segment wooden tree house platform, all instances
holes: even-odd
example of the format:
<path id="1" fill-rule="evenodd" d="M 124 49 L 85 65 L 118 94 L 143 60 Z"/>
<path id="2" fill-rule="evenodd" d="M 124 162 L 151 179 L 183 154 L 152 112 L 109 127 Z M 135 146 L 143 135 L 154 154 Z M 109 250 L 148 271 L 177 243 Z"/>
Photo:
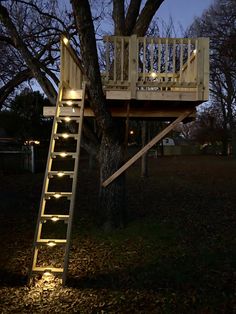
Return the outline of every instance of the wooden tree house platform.
<path id="1" fill-rule="evenodd" d="M 105 47 L 104 50 L 104 63 L 101 67 L 101 72 L 103 83 L 104 92 L 106 96 L 108 107 L 113 117 L 127 117 L 127 104 L 129 104 L 129 118 L 159 118 L 166 119 L 178 117 L 184 110 L 192 110 L 190 116 L 194 117 L 195 109 L 201 103 L 208 100 L 209 92 L 209 38 L 163 38 L 141 37 L 134 35 L 130 37 L 106 36 L 104 38 Z M 82 82 L 86 80 L 81 63 L 76 54 L 69 44 L 68 40 L 64 38 L 61 45 L 61 76 L 60 81 L 64 88 L 63 97 L 69 101 L 81 98 Z M 73 110 L 67 106 L 62 113 L 66 116 L 79 116 L 79 109 Z M 93 112 L 89 106 L 89 102 L 85 102 L 84 117 L 94 117 Z M 44 107 L 44 116 L 54 116 L 55 112 L 55 107 Z"/>

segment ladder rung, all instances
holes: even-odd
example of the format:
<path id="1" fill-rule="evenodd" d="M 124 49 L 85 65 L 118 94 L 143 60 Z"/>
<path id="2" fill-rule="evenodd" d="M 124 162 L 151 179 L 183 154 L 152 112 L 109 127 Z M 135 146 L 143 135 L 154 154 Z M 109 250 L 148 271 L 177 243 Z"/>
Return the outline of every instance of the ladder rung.
<path id="1" fill-rule="evenodd" d="M 34 267 L 32 270 L 33 273 L 43 273 L 47 272 L 57 274 L 62 274 L 63 272 L 63 268 L 47 267 Z"/>
<path id="2" fill-rule="evenodd" d="M 60 103 L 60 107 L 73 107 L 78 106 L 76 107 L 81 107 L 81 103 L 82 104 L 80 100 L 62 100 Z"/>
<path id="3" fill-rule="evenodd" d="M 57 133 L 53 135 L 54 139 L 65 138 L 63 139 L 71 138 L 78 139 L 78 134 L 64 133 Z"/>
<path id="4" fill-rule="evenodd" d="M 72 193 L 70 192 L 46 192 L 45 195 L 45 199 L 50 199 L 51 197 L 55 197 L 53 198 L 58 199 L 62 197 L 66 197 L 69 201 L 72 195 Z"/>
<path id="5" fill-rule="evenodd" d="M 64 116 L 62 117 L 57 117 L 56 120 L 58 123 L 67 122 L 76 121 L 74 122 L 79 123 L 79 118 L 77 117 Z"/>
<path id="6" fill-rule="evenodd" d="M 46 245 L 51 246 L 60 245 L 64 245 L 68 242 L 67 241 L 66 239 L 39 239 L 35 242 L 35 246 Z"/>
<path id="7" fill-rule="evenodd" d="M 72 171 L 49 171 L 48 173 L 48 177 L 51 178 L 55 177 L 55 176 L 59 177 L 70 176 L 68 177 L 73 178 L 74 174 L 74 172 Z"/>
<path id="8" fill-rule="evenodd" d="M 60 157 L 65 158 L 63 157 L 67 157 L 76 158 L 77 157 L 77 153 L 75 152 L 53 152 L 52 154 L 51 152 L 51 157 L 53 158 Z"/>
<path id="9" fill-rule="evenodd" d="M 55 222 L 60 220 L 65 221 L 67 221 L 69 219 L 69 215 L 59 215 L 53 214 L 55 215 L 51 214 L 45 214 L 41 216 L 41 221 L 49 220 Z"/>

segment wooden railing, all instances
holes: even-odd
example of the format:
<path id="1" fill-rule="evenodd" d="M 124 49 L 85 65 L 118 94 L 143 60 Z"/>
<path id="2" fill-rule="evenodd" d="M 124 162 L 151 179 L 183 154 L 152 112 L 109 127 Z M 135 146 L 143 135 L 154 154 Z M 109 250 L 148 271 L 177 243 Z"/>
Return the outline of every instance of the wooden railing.
<path id="1" fill-rule="evenodd" d="M 75 90 L 82 89 L 82 83 L 84 79 L 83 68 L 81 63 L 76 53 L 70 45 L 68 39 L 64 37 L 62 37 L 61 42 L 61 55 L 60 76 L 60 81 L 63 87 L 67 88 L 69 90 Z"/>
<path id="2" fill-rule="evenodd" d="M 161 38 L 139 37 L 134 35 L 130 37 L 110 36 L 104 36 L 106 61 L 105 64 L 105 73 L 103 74 L 104 86 L 108 89 L 125 89 L 131 91 L 131 97 L 135 99 L 137 90 L 151 90 L 156 91 L 161 90 L 178 91 L 182 90 L 187 91 L 196 91 L 197 98 L 200 100 L 208 99 L 209 69 L 209 40 L 206 38 Z"/>

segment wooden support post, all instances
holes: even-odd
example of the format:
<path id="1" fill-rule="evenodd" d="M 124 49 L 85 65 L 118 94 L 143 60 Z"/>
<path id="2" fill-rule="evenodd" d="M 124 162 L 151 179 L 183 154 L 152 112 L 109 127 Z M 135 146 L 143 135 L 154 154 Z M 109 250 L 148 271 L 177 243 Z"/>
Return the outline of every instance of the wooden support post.
<path id="1" fill-rule="evenodd" d="M 131 99 L 136 99 L 136 91 L 137 73 L 137 61 L 138 63 L 137 56 L 137 35 L 132 35 L 130 39 L 130 44 L 129 42 L 130 47 L 129 52 L 130 53 L 129 58 L 129 62 L 130 66 L 129 68 L 130 72 L 129 76 L 130 80 L 131 96 Z"/>
<path id="2" fill-rule="evenodd" d="M 186 111 L 181 115 L 173 122 L 169 125 L 156 136 L 144 147 L 128 161 L 119 169 L 111 176 L 102 183 L 102 186 L 105 187 L 109 185 L 112 182 L 125 171 L 134 163 L 141 157 L 151 148 L 159 141 L 164 137 L 179 123 L 189 116 L 192 112 L 193 111 Z"/>
<path id="3" fill-rule="evenodd" d="M 197 73 L 197 100 L 207 100 L 209 95 L 209 87 L 208 89 L 209 81 L 209 39 L 207 38 L 199 38 L 198 41 L 198 46 Z"/>
<path id="4" fill-rule="evenodd" d="M 141 169 L 141 177 L 143 177 L 143 178 L 148 176 L 148 152 L 147 152 L 142 156 Z M 142 138 L 142 147 L 144 147 L 146 145 L 147 141 L 148 126 L 147 121 L 143 121 L 142 124 L 141 128 Z"/>

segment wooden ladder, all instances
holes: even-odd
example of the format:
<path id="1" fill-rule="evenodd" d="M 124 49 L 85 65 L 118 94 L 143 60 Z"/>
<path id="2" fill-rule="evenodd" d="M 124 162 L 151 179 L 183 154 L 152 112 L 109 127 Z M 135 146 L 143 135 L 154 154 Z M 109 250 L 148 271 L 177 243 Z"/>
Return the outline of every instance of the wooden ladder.
<path id="1" fill-rule="evenodd" d="M 67 274 L 70 242 L 77 181 L 77 177 L 79 162 L 83 120 L 86 89 L 86 83 L 84 83 L 78 99 L 74 100 L 63 99 L 63 86 L 59 87 L 59 92 L 53 124 L 44 182 L 42 192 L 33 248 L 33 255 L 32 266 L 29 278 L 36 274 L 54 275 L 60 277 L 64 286 Z M 63 116 L 61 112 L 64 107 L 72 107 L 72 111 L 79 106 L 80 112 L 78 117 L 70 116 Z M 70 186 L 69 191 L 63 191 L 68 184 Z M 59 188 L 55 187 L 58 186 L 63 185 Z M 67 142 L 72 140 L 73 143 Z M 63 146 L 68 148 L 62 149 Z M 73 124 L 73 128 L 69 128 Z M 62 237 L 61 232 L 64 231 Z M 72 150 L 71 145 L 74 145 Z M 61 259 L 59 260 L 59 254 Z"/>

